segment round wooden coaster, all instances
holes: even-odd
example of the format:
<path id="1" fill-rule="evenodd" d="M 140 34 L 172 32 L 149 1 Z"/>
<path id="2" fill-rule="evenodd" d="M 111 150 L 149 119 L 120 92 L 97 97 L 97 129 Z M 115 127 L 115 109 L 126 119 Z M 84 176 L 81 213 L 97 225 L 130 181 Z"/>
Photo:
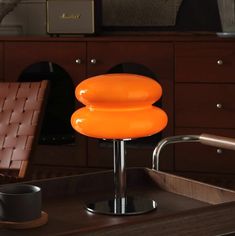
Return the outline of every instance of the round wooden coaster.
<path id="1" fill-rule="evenodd" d="M 1 228 L 14 229 L 27 229 L 39 227 L 47 223 L 48 221 L 48 215 L 47 213 L 42 211 L 41 216 L 40 218 L 31 221 L 21 222 L 16 222 L 4 221 L 0 221 L 0 226 Z"/>

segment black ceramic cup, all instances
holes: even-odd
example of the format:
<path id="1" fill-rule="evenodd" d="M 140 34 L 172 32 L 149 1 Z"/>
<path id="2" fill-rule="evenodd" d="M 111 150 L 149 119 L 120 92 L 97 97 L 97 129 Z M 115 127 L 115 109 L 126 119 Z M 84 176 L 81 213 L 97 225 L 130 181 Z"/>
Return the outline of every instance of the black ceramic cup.
<path id="1" fill-rule="evenodd" d="M 4 185 L 0 187 L 0 220 L 3 221 L 21 222 L 35 220 L 41 216 L 41 189 L 37 186 L 22 184 L 13 184 L 11 185 Z"/>

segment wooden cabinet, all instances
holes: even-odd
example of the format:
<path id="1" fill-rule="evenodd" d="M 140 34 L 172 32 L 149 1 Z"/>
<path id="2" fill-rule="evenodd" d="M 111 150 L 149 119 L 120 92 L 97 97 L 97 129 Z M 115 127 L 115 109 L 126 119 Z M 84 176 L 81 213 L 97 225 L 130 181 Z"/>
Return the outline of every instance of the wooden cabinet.
<path id="1" fill-rule="evenodd" d="M 124 42 L 108 40 L 98 41 L 95 38 L 91 41 L 84 39 L 72 41 L 52 39 L 44 41 L 15 41 L 5 42 L 4 53 L 5 58 L 4 63 L 5 78 L 9 81 L 17 81 L 23 72 L 31 65 L 42 62 L 50 62 L 59 66 L 65 70 L 72 79 L 74 87 L 85 78 L 100 74 L 117 72 L 120 73 L 125 72 L 148 75 L 159 82 L 167 93 L 163 93 L 163 96 L 157 106 L 161 106 L 168 114 L 169 120 L 167 128 L 159 135 L 153 138 L 141 139 L 126 142 L 127 162 L 127 166 L 151 166 L 152 154 L 154 147 L 160 139 L 173 134 L 173 44 L 164 42 L 139 42 L 129 40 Z M 52 166 L 56 166 L 61 169 L 61 165 L 68 169 L 73 167 L 90 168 L 112 168 L 113 164 L 112 151 L 112 142 L 89 138 L 82 135 L 76 134 L 76 142 L 68 145 L 39 145 L 34 160 L 34 164 L 39 165 Z M 171 170 L 173 167 L 173 149 L 169 148 L 166 152 L 162 164 L 162 168 Z M 77 108 L 83 105 L 77 103 Z"/>
<path id="2" fill-rule="evenodd" d="M 0 80 L 17 81 L 24 71 L 31 65 L 42 62 L 50 62 L 56 64 L 66 72 L 71 80 L 74 87 L 80 82 L 86 78 L 96 75 L 108 73 L 134 73 L 146 75 L 156 80 L 162 85 L 163 95 L 161 99 L 156 105 L 161 107 L 167 112 L 169 119 L 167 127 L 161 134 L 145 139 L 138 139 L 126 143 L 127 149 L 127 166 L 151 166 L 151 158 L 154 145 L 162 138 L 173 135 L 209 133 L 231 137 L 235 137 L 235 107 L 234 103 L 235 97 L 235 43 L 234 39 L 220 39 L 215 36 L 162 35 L 154 36 L 106 36 L 57 38 L 22 38 L 13 37 L 0 39 Z M 77 134 L 74 143 L 63 145 L 39 145 L 34 161 L 34 165 L 40 165 L 40 170 L 55 168 L 59 171 L 67 169 L 69 173 L 75 173 L 77 168 L 83 172 L 112 167 L 112 142 L 90 138 Z M 231 173 L 235 171 L 235 160 L 233 152 L 218 149 L 198 144 L 190 144 L 186 143 L 168 147 L 161 153 L 161 170 L 167 170 L 185 172 L 220 173 Z M 77 102 L 76 108 L 83 105 Z"/>
<path id="3" fill-rule="evenodd" d="M 189 43 L 176 43 L 175 50 L 175 134 L 179 135 L 184 134 L 194 134 L 209 133 L 222 136 L 235 137 L 235 79 L 234 75 L 235 71 L 235 44 L 230 42 L 197 42 Z M 235 163 L 234 152 L 197 144 L 180 144 L 175 146 L 175 170 L 180 171 L 188 171 L 214 173 L 233 173 L 235 170 Z"/>

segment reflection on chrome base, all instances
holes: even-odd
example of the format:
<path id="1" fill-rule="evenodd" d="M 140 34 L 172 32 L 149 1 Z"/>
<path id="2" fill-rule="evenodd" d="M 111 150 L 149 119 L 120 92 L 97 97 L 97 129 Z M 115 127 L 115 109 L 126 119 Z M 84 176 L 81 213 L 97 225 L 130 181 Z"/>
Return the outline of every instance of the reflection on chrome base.
<path id="1" fill-rule="evenodd" d="M 155 210 L 157 207 L 157 203 L 153 200 L 146 199 L 138 197 L 134 197 L 128 196 L 129 197 L 116 198 L 108 200 L 92 203 L 86 204 L 86 208 L 89 212 L 102 214 L 115 215 L 120 215 L 118 216 L 127 215 L 135 215 L 149 212 Z"/>

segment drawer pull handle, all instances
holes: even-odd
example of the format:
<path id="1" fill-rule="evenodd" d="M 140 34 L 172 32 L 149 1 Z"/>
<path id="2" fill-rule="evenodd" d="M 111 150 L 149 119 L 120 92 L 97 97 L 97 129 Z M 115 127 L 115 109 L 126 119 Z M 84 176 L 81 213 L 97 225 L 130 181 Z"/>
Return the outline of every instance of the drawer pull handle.
<path id="1" fill-rule="evenodd" d="M 219 155 L 223 153 L 222 149 L 218 148 L 216 151 L 218 155 L 219 153 Z"/>
<path id="2" fill-rule="evenodd" d="M 218 109 L 222 109 L 222 107 L 223 107 L 221 103 L 217 103 L 216 106 Z"/>
<path id="3" fill-rule="evenodd" d="M 97 62 L 98 61 L 94 58 L 93 58 L 90 60 L 91 64 L 96 64 Z"/>
<path id="4" fill-rule="evenodd" d="M 75 61 L 76 64 L 81 64 L 82 62 L 83 61 L 79 58 L 78 57 Z"/>
<path id="5" fill-rule="evenodd" d="M 217 64 L 219 65 L 223 65 L 223 60 L 219 59 L 218 61 L 217 59 Z"/>

